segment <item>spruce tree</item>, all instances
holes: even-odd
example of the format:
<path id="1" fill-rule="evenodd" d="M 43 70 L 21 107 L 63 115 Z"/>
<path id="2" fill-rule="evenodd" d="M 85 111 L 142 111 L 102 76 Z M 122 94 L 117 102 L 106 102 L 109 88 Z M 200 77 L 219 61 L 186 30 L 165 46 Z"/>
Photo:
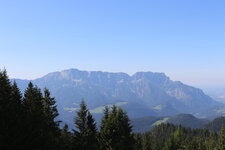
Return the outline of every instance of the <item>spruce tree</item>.
<path id="1" fill-rule="evenodd" d="M 44 110 L 43 99 L 41 91 L 38 87 L 35 86 L 30 82 L 28 85 L 27 89 L 25 91 L 23 103 L 25 109 L 26 117 L 26 138 L 24 142 L 26 143 L 26 149 L 32 149 L 36 150 L 40 149 L 44 149 L 46 145 L 46 138 L 47 140 L 45 129 L 45 117 Z"/>
<path id="2" fill-rule="evenodd" d="M 134 135 L 135 144 L 135 148 L 133 149 L 138 150 L 144 150 L 142 146 L 142 135 L 139 133 Z"/>
<path id="3" fill-rule="evenodd" d="M 171 136 L 166 142 L 164 148 L 163 146 L 163 150 L 179 150 L 183 149 L 183 144 L 182 146 L 183 139 L 183 135 L 180 125 L 178 128 Z"/>
<path id="4" fill-rule="evenodd" d="M 75 148 L 72 148 L 72 136 L 71 132 L 68 131 L 68 126 L 66 123 L 61 131 L 60 138 L 59 137 L 60 143 L 60 145 L 58 149 L 61 150 L 71 150 Z"/>
<path id="5" fill-rule="evenodd" d="M 95 121 L 92 116 L 90 112 L 88 112 L 87 119 L 87 138 L 88 146 L 87 150 L 97 150 L 99 148 L 98 141 L 98 136 L 97 129 Z"/>
<path id="6" fill-rule="evenodd" d="M 48 120 L 52 122 L 55 126 L 58 126 L 60 122 L 61 121 L 55 121 L 56 117 L 59 115 L 58 112 L 55 99 L 53 96 L 52 98 L 50 92 L 46 87 L 44 90 L 43 102 L 44 108 L 44 112 L 48 118 Z"/>
<path id="7" fill-rule="evenodd" d="M 74 145 L 77 149 L 82 150 L 98 150 L 99 144 L 98 146 L 97 135 L 97 130 L 95 122 L 92 116 L 88 110 L 86 105 L 84 101 L 82 101 L 80 105 L 80 109 L 77 113 L 77 117 L 76 115 L 75 120 L 76 129 L 78 130 L 74 130 L 74 137 L 75 135 L 74 143 L 75 143 Z"/>
<path id="8" fill-rule="evenodd" d="M 149 133 L 145 133 L 144 135 L 143 133 L 143 140 L 142 147 L 143 145 L 143 150 L 152 150 L 151 147 L 152 147 L 151 142 L 152 142 L 150 136 L 150 134 Z"/>
<path id="9" fill-rule="evenodd" d="M 6 70 L 2 70 L 4 71 L 0 71 L 0 121 L 0 149 L 10 149 L 21 148 L 21 138 L 22 134 L 21 129 L 22 129 L 21 124 L 22 120 L 21 114 L 22 110 L 21 97 L 22 99 L 21 94 L 15 82 L 12 86 L 8 77 Z"/>
<path id="10" fill-rule="evenodd" d="M 7 144 L 6 146 L 5 144 L 10 140 L 10 128 L 11 130 L 10 123 L 11 125 L 10 120 L 13 119 L 11 115 L 9 113 L 8 109 L 10 106 L 11 91 L 11 87 L 10 82 L 7 75 L 6 70 L 2 70 L 4 71 L 0 71 L 0 149 L 6 149 Z"/>
<path id="11" fill-rule="evenodd" d="M 206 148 L 206 150 L 214 150 L 215 146 L 216 148 L 217 135 L 218 134 L 216 134 L 212 132 L 211 131 L 210 136 L 205 142 Z"/>
<path id="12" fill-rule="evenodd" d="M 218 150 L 225 150 L 225 129 L 223 125 L 220 132 L 219 141 L 219 145 Z"/>
<path id="13" fill-rule="evenodd" d="M 108 131 L 107 129 L 108 125 L 109 121 L 108 122 L 109 114 L 109 107 L 107 106 L 105 106 L 104 111 L 104 116 L 102 118 L 100 128 L 100 138 L 99 136 L 100 144 L 100 149 L 102 150 L 106 150 L 106 148 L 109 144 L 110 146 L 110 141 L 109 141 L 107 136 L 108 134 L 109 129 Z"/>
<path id="14" fill-rule="evenodd" d="M 127 115 L 122 109 L 118 108 L 115 106 L 113 106 L 111 111 L 108 113 L 106 113 L 104 114 L 108 116 L 103 116 L 102 125 L 101 124 L 100 134 L 103 145 L 103 149 L 110 150 L 130 150 L 134 149 L 134 141 L 132 133 L 132 127 L 130 124 L 130 123 L 129 119 Z M 106 111 L 104 112 L 107 112 L 107 108 Z"/>
<path id="15" fill-rule="evenodd" d="M 12 127 L 11 131 L 13 131 L 10 133 L 12 140 L 13 138 L 13 144 L 11 145 L 15 147 L 13 148 L 24 148 L 23 141 L 22 143 L 24 136 L 24 132 L 23 132 L 25 127 L 24 122 L 24 109 L 22 105 L 22 95 L 18 87 L 17 86 L 16 82 L 14 81 L 12 86 L 11 89 L 11 95 L 10 106 L 9 110 L 11 113 L 11 115 L 14 119 L 11 118 L 12 123 Z"/>
<path id="16" fill-rule="evenodd" d="M 43 103 L 43 109 L 45 117 L 43 121 L 44 121 L 45 125 L 45 133 L 47 137 L 46 144 L 46 149 L 55 149 L 58 145 L 58 141 L 59 143 L 57 136 L 58 138 L 60 134 L 59 125 L 60 121 L 56 121 L 56 117 L 58 116 L 58 112 L 56 104 L 55 98 L 51 97 L 50 92 L 49 90 L 45 88 L 44 90 Z"/>
<path id="17" fill-rule="evenodd" d="M 46 149 L 50 150 L 52 149 L 56 149 L 59 142 L 58 138 L 60 134 L 59 126 L 59 122 L 55 121 L 55 119 L 58 115 L 57 109 L 56 107 L 54 98 L 50 97 L 50 92 L 46 89 L 45 89 L 43 98 L 40 88 L 36 87 L 30 82 L 26 90 L 23 99 L 21 93 L 15 81 L 12 85 L 7 75 L 6 70 L 3 71 L 0 71 L 0 134 L 0 149 L 6 150 L 9 149 L 20 149 L 27 150 L 34 149 L 32 150 Z"/>
<path id="18" fill-rule="evenodd" d="M 22 107 L 21 109 L 22 101 L 22 95 L 19 88 L 18 87 L 16 82 L 14 81 L 12 86 L 11 89 L 11 100 L 13 105 L 14 103 L 14 106 L 13 106 L 16 111 L 21 111 Z"/>
<path id="19" fill-rule="evenodd" d="M 0 107 L 2 109 L 0 109 L 1 111 L 5 108 L 3 107 L 8 105 L 8 102 L 11 96 L 11 84 L 7 75 L 7 74 L 6 70 L 1 71 L 0 69 L 0 105 L 1 103 Z"/>

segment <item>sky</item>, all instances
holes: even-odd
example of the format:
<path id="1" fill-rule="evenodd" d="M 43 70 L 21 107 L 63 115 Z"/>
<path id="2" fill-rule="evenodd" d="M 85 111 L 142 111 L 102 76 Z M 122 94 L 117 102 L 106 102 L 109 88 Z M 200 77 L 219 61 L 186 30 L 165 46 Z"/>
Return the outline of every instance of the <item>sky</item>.
<path id="1" fill-rule="evenodd" d="M 42 76 L 50 72 L 59 71 L 71 68 L 76 68 L 82 70 L 94 71 L 98 70 L 112 72 L 124 72 L 131 75 L 139 71 L 165 72 L 172 80 L 179 80 L 189 85 L 202 86 L 225 86 L 225 0 L 117 0 L 20 0 L 0 0 L 0 69 L 6 68 L 11 78 L 34 79 Z"/>

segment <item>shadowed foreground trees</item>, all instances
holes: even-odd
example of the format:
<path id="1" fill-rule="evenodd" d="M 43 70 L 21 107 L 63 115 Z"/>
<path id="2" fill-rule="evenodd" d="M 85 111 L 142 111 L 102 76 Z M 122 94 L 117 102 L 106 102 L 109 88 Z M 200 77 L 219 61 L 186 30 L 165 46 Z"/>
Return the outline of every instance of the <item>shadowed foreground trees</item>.
<path id="1" fill-rule="evenodd" d="M 50 93 L 46 88 L 44 91 L 44 96 L 39 88 L 30 83 L 25 91 L 23 97 L 15 82 L 12 85 L 9 80 L 5 70 L 0 72 L 0 134 L 0 149 L 22 149 L 27 150 L 34 149 L 47 149 L 51 150 L 57 147 L 58 142 L 55 137 L 58 137 L 60 132 L 59 123 L 55 119 L 58 115 L 56 107 L 54 98 L 50 97 Z"/>
<path id="2" fill-rule="evenodd" d="M 102 143 L 102 149 L 111 150 L 130 150 L 134 149 L 134 141 L 132 133 L 131 135 L 132 129 L 132 128 L 130 124 L 129 119 L 126 113 L 120 108 L 118 108 L 114 105 L 112 108 L 112 110 L 110 112 L 108 107 L 105 108 L 105 112 L 103 117 L 101 126 L 100 131 L 100 135 Z"/>
<path id="3" fill-rule="evenodd" d="M 99 146 L 98 140 L 98 136 L 96 124 L 92 116 L 88 110 L 86 105 L 84 101 L 82 101 L 80 105 L 80 109 L 77 113 L 77 117 L 75 119 L 76 130 L 74 130 L 74 147 L 80 150 L 97 150 Z"/>
<path id="4" fill-rule="evenodd" d="M 87 108 L 87 107 L 84 101 L 82 101 L 80 105 L 80 109 L 77 113 L 77 117 L 75 119 L 76 130 L 74 130 L 74 147 L 80 150 L 101 150 L 99 149 L 106 150 L 130 150 L 134 149 L 134 140 L 133 138 L 131 125 L 130 125 L 128 116 L 126 114 L 122 109 L 118 108 L 115 106 L 113 106 L 111 112 L 107 106 L 105 109 L 105 113 L 103 117 L 100 132 L 97 131 L 97 129 L 95 121 Z"/>
<path id="5" fill-rule="evenodd" d="M 156 127 L 151 131 L 144 133 L 133 134 L 129 119 L 126 113 L 122 109 L 115 106 L 111 108 L 105 107 L 104 114 L 98 131 L 95 121 L 87 107 L 84 101 L 81 102 L 79 111 L 77 113 L 75 119 L 75 128 L 72 133 L 66 124 L 62 129 L 59 127 L 60 121 L 57 121 L 58 112 L 55 99 L 51 95 L 48 89 L 42 90 L 30 83 L 29 84 L 23 95 L 20 91 L 15 82 L 11 83 L 5 70 L 2 71 L 0 71 L 0 150 L 15 150 L 19 149 L 26 150 L 225 150 L 225 129 L 223 128 L 220 133 L 213 132 L 203 129 L 194 129 L 186 128 L 169 124 L 162 124 Z"/>
<path id="6" fill-rule="evenodd" d="M 0 72 L 0 149 L 12 149 L 16 147 L 21 147 L 22 143 L 23 143 L 22 138 L 21 131 L 23 130 L 24 126 L 25 125 L 20 122 L 23 118 L 22 105 L 22 97 L 20 92 L 15 82 L 14 82 L 12 86 L 8 78 L 6 71 L 5 70 Z"/>

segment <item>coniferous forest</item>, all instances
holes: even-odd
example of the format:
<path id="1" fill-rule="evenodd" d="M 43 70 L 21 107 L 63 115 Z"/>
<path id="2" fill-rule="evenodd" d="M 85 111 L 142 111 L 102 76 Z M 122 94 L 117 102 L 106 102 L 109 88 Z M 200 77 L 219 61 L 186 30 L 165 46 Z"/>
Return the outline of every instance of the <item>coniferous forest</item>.
<path id="1" fill-rule="evenodd" d="M 66 124 L 63 128 L 59 127 L 61 122 L 57 119 L 58 113 L 55 99 L 50 93 L 49 89 L 44 89 L 43 91 L 31 83 L 28 84 L 27 88 L 23 95 L 20 91 L 15 82 L 11 83 L 6 71 L 0 71 L 0 150 L 82 150 L 225 150 L 225 130 L 223 127 L 220 132 L 214 132 L 203 129 L 195 129 L 187 128 L 170 124 L 162 124 L 157 126 L 151 131 L 144 133 L 133 133 L 129 118 L 125 111 L 115 106 L 111 108 L 106 107 L 104 113 L 101 123 L 99 129 L 92 115 L 89 111 L 84 101 L 81 102 L 79 111 L 74 116 L 74 128 L 71 132 Z"/>

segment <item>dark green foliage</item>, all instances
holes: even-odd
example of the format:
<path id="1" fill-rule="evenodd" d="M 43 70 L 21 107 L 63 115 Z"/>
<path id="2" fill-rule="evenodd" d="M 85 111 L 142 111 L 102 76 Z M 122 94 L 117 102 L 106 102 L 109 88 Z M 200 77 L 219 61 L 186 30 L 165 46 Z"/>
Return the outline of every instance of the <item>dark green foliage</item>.
<path id="1" fill-rule="evenodd" d="M 165 119 L 164 118 L 164 117 L 148 116 L 150 117 L 137 118 L 131 119 L 131 123 L 133 126 L 133 132 L 138 133 L 143 133 L 148 131 L 154 128 L 153 124 L 158 121 L 161 120 Z"/>
<path id="2" fill-rule="evenodd" d="M 14 82 L 12 86 L 7 75 L 6 70 L 2 70 L 4 71 L 0 71 L 0 149 L 9 149 L 22 148 L 21 138 L 22 139 L 21 131 L 23 128 L 21 121 L 22 117 L 22 97 L 20 91 L 17 86 L 15 82 Z"/>
<path id="3" fill-rule="evenodd" d="M 152 146 L 153 142 L 152 141 L 151 135 L 146 133 L 147 134 L 143 134 L 143 139 L 142 146 L 143 150 L 152 150 L 153 149 Z"/>
<path id="4" fill-rule="evenodd" d="M 116 106 L 113 106 L 111 112 L 106 106 L 105 113 L 105 114 L 103 118 L 101 127 L 100 132 L 100 134 L 102 142 L 102 148 L 108 150 L 130 150 L 134 149 L 134 141 L 132 133 L 131 135 L 132 129 L 129 119 L 127 115 L 121 108 L 117 108 Z"/>
<path id="5" fill-rule="evenodd" d="M 184 139 L 183 132 L 179 126 L 178 128 L 169 138 L 166 142 L 163 148 L 161 149 L 164 150 L 177 150 L 184 149 L 184 144 L 183 146 Z"/>
<path id="6" fill-rule="evenodd" d="M 88 112 L 87 121 L 87 141 L 88 145 L 89 145 L 87 150 L 97 150 L 99 146 L 98 141 L 98 135 L 95 121 L 90 113 L 91 112 Z"/>
<path id="7" fill-rule="evenodd" d="M 61 134 L 59 140 L 59 142 L 60 144 L 58 149 L 63 150 L 71 150 L 75 148 L 73 148 L 73 144 L 72 141 L 73 143 L 73 138 L 71 132 L 68 131 L 68 125 L 64 125 L 63 129 L 61 130 Z"/>
<path id="8" fill-rule="evenodd" d="M 15 82 L 12 85 L 9 80 L 5 70 L 0 72 L 0 133 L 0 148 L 5 150 L 10 149 L 21 149 L 25 150 L 36 149 L 49 149 L 47 150 L 55 149 L 57 146 L 59 134 L 60 134 L 59 123 L 55 121 L 55 117 L 58 115 L 56 107 L 54 98 L 50 98 L 50 92 L 46 89 L 43 96 L 40 89 L 36 87 L 30 82 L 25 92 L 23 97 Z"/>
<path id="9" fill-rule="evenodd" d="M 219 132 L 224 125 L 225 127 L 225 117 L 219 117 L 215 119 L 209 123 L 204 126 L 204 128 L 209 129 L 209 130 Z"/>
<path id="10" fill-rule="evenodd" d="M 219 143 L 218 150 L 225 150 L 225 130 L 224 125 L 221 129 L 221 132 L 219 138 Z"/>
<path id="11" fill-rule="evenodd" d="M 142 135 L 140 134 L 135 134 L 134 137 L 135 142 L 134 149 L 137 150 L 142 150 Z"/>
<path id="12" fill-rule="evenodd" d="M 176 115 L 171 117 L 170 116 L 167 122 L 168 123 L 174 124 L 177 125 L 181 125 L 185 127 L 195 128 L 199 128 L 203 126 L 204 125 L 209 122 L 209 121 L 205 119 L 201 119 L 197 118 L 190 114 L 178 114 L 180 115 Z"/>
<path id="13" fill-rule="evenodd" d="M 43 103 L 44 107 L 44 112 L 46 116 L 48 121 L 50 122 L 48 123 L 53 125 L 52 126 L 58 127 L 59 123 L 59 121 L 55 122 L 54 119 L 59 115 L 58 112 L 56 104 L 55 98 L 54 98 L 50 96 L 50 92 L 49 90 L 45 88 L 44 91 Z"/>
<path id="14" fill-rule="evenodd" d="M 209 132 L 208 130 L 204 129 L 195 129 L 187 128 L 170 124 L 162 124 L 160 125 L 155 127 L 152 131 L 141 134 L 142 148 L 141 150 L 219 150 L 218 145 L 224 145 L 218 143 L 218 136 L 216 132 Z M 220 134 L 221 138 L 223 134 Z M 137 140 L 140 141 L 140 138 Z M 140 133 L 138 136 L 140 137 Z M 140 145 L 139 141 L 138 144 Z M 224 140 L 219 140 L 222 141 Z"/>
<path id="15" fill-rule="evenodd" d="M 215 150 L 217 146 L 217 139 L 218 137 L 216 133 L 212 132 L 211 132 L 209 137 L 207 138 L 205 144 L 206 142 L 205 147 L 206 145 L 206 150 Z"/>
<path id="16" fill-rule="evenodd" d="M 11 99 L 12 103 L 11 103 L 12 105 L 11 106 L 16 112 L 20 112 L 22 108 L 22 104 L 21 106 L 22 102 L 22 95 L 18 87 L 17 86 L 16 82 L 14 81 L 12 86 L 11 89 Z"/>
<path id="17" fill-rule="evenodd" d="M 24 101 L 23 103 L 25 108 L 26 118 L 26 131 L 27 137 L 25 140 L 27 147 L 29 147 L 33 149 L 43 149 L 46 145 L 46 141 L 45 122 L 44 105 L 42 100 L 43 100 L 41 91 L 39 88 L 35 87 L 34 87 L 32 83 L 29 83 L 24 95 Z"/>
<path id="18" fill-rule="evenodd" d="M 98 142 L 97 135 L 97 131 L 96 124 L 92 116 L 88 110 L 86 105 L 84 101 L 82 101 L 80 105 L 80 109 L 77 113 L 77 115 L 75 119 L 75 123 L 77 130 L 74 130 L 74 145 L 77 149 L 82 150 L 97 150 L 99 145 Z"/>
<path id="19" fill-rule="evenodd" d="M 46 149 L 56 149 L 54 148 L 58 147 L 58 138 L 54 138 L 57 137 L 59 137 L 60 133 L 59 126 L 60 121 L 57 121 L 55 120 L 58 115 L 58 113 L 55 99 L 54 98 L 50 96 L 50 94 L 49 90 L 45 88 L 44 91 L 43 99 L 43 104 L 44 118 L 43 118 L 45 121 L 45 128 L 44 128 L 46 135 L 45 135 L 47 139 L 45 142 L 46 142 Z"/>
<path id="20" fill-rule="evenodd" d="M 135 118 L 131 120 L 131 122 L 133 126 L 133 132 L 138 133 L 143 133 L 148 131 L 154 128 L 155 124 L 159 124 L 157 122 L 169 123 L 171 124 L 180 125 L 184 127 L 196 128 L 200 128 L 202 127 L 210 121 L 206 119 L 203 119 L 197 118 L 190 114 L 177 114 L 179 115 L 172 116 L 168 116 L 162 117 L 163 116 L 156 117 L 158 116 L 152 116 L 140 118 Z"/>

